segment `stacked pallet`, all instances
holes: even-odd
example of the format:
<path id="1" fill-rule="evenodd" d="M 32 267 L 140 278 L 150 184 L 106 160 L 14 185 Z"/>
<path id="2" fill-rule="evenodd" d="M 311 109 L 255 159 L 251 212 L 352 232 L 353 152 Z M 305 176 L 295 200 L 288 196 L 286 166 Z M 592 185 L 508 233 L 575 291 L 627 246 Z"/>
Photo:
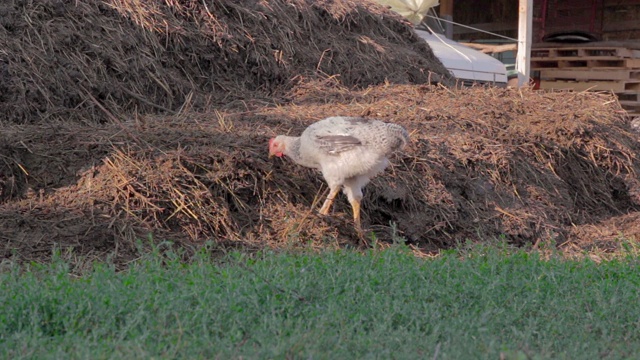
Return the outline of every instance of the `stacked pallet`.
<path id="1" fill-rule="evenodd" d="M 539 47 L 532 49 L 531 60 L 531 69 L 540 72 L 540 89 L 571 89 L 579 91 L 587 90 L 602 91 L 612 91 L 616 93 L 622 106 L 631 114 L 640 114 L 640 50 L 615 46 L 596 46 L 592 43 L 588 46 Z"/>

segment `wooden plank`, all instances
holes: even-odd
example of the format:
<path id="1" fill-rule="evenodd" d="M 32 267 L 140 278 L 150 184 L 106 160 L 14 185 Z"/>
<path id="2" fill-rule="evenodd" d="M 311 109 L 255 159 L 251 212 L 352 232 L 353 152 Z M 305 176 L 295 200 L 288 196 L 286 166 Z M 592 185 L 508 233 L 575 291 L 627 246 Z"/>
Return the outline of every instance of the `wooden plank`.
<path id="1" fill-rule="evenodd" d="M 532 70 L 553 69 L 561 68 L 560 67 L 560 61 L 558 60 L 546 60 L 532 59 L 531 62 L 531 66 Z"/>
<path id="2" fill-rule="evenodd" d="M 583 43 L 579 44 L 579 48 L 592 48 L 615 47 L 620 47 L 637 50 L 640 50 L 640 40 L 608 40 L 604 41 L 599 41 L 595 42 Z M 541 42 L 533 44 L 533 49 L 558 48 L 573 48 L 577 47 L 576 44 L 566 43 L 559 43 Z"/>
<path id="3" fill-rule="evenodd" d="M 640 103 L 638 102 L 632 102 L 620 101 L 620 103 L 623 109 L 631 116 L 636 116 L 640 115 Z"/>
<path id="4" fill-rule="evenodd" d="M 636 102 L 640 103 L 640 92 L 624 92 L 620 93 L 616 93 L 616 94 L 618 98 L 621 103 L 624 101 L 629 102 Z"/>
<path id="5" fill-rule="evenodd" d="M 542 49 L 532 49 L 531 52 L 531 56 L 532 60 L 535 59 L 541 59 L 555 56 L 554 49 L 540 48 Z"/>
<path id="6" fill-rule="evenodd" d="M 479 50 L 484 53 L 499 53 L 509 51 L 517 51 L 517 44 L 510 44 L 496 45 L 477 43 L 470 43 L 462 42 L 463 45 Z"/>
<path id="7" fill-rule="evenodd" d="M 634 101 L 620 101 L 620 103 L 625 109 L 629 108 L 632 109 L 636 109 L 640 110 L 640 102 Z"/>
<path id="8" fill-rule="evenodd" d="M 540 85 L 540 89 L 571 89 L 577 91 L 593 90 L 594 91 L 605 91 L 622 92 L 634 90 L 640 90 L 640 81 L 636 82 L 614 81 L 587 81 L 583 82 L 567 81 L 557 81 L 541 80 Z"/>
<path id="9" fill-rule="evenodd" d="M 640 70 L 636 71 L 624 69 L 602 70 L 586 69 L 582 70 L 550 69 L 540 70 L 540 78 L 543 80 L 572 80 L 576 81 L 599 80 L 632 80 L 636 79 L 640 80 Z"/>
<path id="10" fill-rule="evenodd" d="M 553 57 L 532 57 L 532 60 L 541 61 L 555 60 L 560 61 L 577 61 L 598 60 L 612 61 L 625 60 L 640 60 L 640 59 L 635 59 L 618 57 L 606 56 L 555 56 Z"/>
<path id="11" fill-rule="evenodd" d="M 578 52 L 580 56 L 591 57 L 608 56 L 615 57 L 632 58 L 639 57 L 640 52 L 625 48 L 579 48 Z"/>
<path id="12" fill-rule="evenodd" d="M 640 69 L 640 59 L 627 59 L 607 60 L 597 59 L 585 60 L 579 59 L 573 60 L 561 59 L 557 58 L 551 59 L 543 59 L 538 58 L 531 60 L 531 68 L 534 70 L 538 70 L 556 68 L 568 69 L 575 68 L 588 68 L 611 69 Z"/>
<path id="13" fill-rule="evenodd" d="M 630 59 L 610 60 L 606 60 L 596 59 L 594 60 L 588 60 L 587 62 L 589 67 L 594 67 L 594 68 L 598 67 L 607 68 L 625 68 L 629 69 L 640 68 L 640 59 Z"/>
<path id="14" fill-rule="evenodd" d="M 585 58 L 607 58 L 611 57 L 618 58 L 629 58 L 640 57 L 640 51 L 630 49 L 622 47 L 564 47 L 562 48 L 537 48 L 532 50 L 532 58 L 568 58 L 572 59 Z"/>

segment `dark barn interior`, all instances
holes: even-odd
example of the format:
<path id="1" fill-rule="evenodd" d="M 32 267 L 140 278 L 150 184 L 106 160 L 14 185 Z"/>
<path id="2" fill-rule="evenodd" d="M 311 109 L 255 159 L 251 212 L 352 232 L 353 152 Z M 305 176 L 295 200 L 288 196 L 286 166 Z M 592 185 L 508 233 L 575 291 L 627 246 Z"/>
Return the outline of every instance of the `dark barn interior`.
<path id="1" fill-rule="evenodd" d="M 603 91 L 615 93 L 624 109 L 632 116 L 640 115 L 640 20 L 640 0 L 594 0 L 588 1 L 568 0 L 533 0 L 531 71 L 535 89 L 554 90 L 558 89 Z M 493 52 L 501 44 L 515 44 L 518 33 L 519 1 L 505 0 L 492 1 L 458 0 L 441 0 L 438 10 L 441 18 L 452 20 L 467 27 L 453 26 L 453 39 L 464 43 L 485 46 L 485 52 Z M 515 60 L 515 50 L 493 54 L 512 68 Z M 515 40 L 506 40 L 488 32 L 508 37 Z"/>
<path id="2" fill-rule="evenodd" d="M 569 0 L 533 0 L 533 39 L 534 43 L 542 42 L 544 37 L 553 33 L 575 31 L 590 33 L 599 41 L 620 40 L 633 40 L 640 41 L 640 0 L 595 0 L 587 1 Z M 517 37 L 518 8 L 518 1 L 506 0 L 491 1 L 485 0 L 440 0 L 440 15 L 447 15 L 442 10 L 449 12 L 455 22 L 515 38 Z M 457 26 L 454 30 L 454 40 L 471 40 L 492 37 Z"/>

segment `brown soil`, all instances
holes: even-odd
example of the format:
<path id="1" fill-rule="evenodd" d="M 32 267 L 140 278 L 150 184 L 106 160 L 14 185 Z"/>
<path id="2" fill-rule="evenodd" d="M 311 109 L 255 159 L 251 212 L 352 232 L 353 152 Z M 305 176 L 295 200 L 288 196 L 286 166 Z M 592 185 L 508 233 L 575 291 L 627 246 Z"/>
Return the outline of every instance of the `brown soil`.
<path id="1" fill-rule="evenodd" d="M 195 40 L 174 43 L 190 47 L 210 64 L 199 72 L 196 59 L 180 53 L 183 63 L 153 51 L 154 47 L 190 31 L 149 26 L 150 19 L 172 15 L 171 21 L 204 25 L 186 16 L 209 16 L 187 0 L 180 11 L 163 7 L 132 10 L 127 1 L 111 2 L 114 8 L 53 0 L 40 5 L 11 3 L 30 14 L 61 14 L 62 19 L 38 18 L 34 26 L 48 26 L 52 57 L 83 41 L 61 42 L 62 23 L 80 26 L 78 20 L 66 19 L 72 10 L 92 18 L 92 24 L 83 24 L 81 39 L 108 26 L 123 28 L 147 38 L 113 59 L 157 67 L 153 72 L 130 69 L 129 76 L 82 77 L 75 87 L 52 75 L 55 68 L 18 52 L 0 55 L 1 86 L 8 90 L 0 100 L 4 113 L 0 144 L 0 257 L 37 262 L 50 258 L 54 248 L 71 258 L 109 258 L 121 265 L 140 255 L 138 250 L 153 241 L 169 240 L 188 253 L 208 242 L 218 248 L 239 247 L 244 249 L 281 248 L 296 246 L 331 247 L 357 244 L 348 203 L 340 196 L 332 216 L 322 217 L 314 211 L 327 189 L 318 173 L 295 165 L 285 159 L 267 160 L 267 140 L 278 133 L 298 134 L 313 121 L 335 115 L 374 117 L 403 124 L 411 133 L 411 145 L 392 159 L 393 166 L 367 186 L 363 207 L 364 225 L 383 241 L 391 241 L 395 233 L 426 252 L 468 241 L 484 241 L 502 237 L 517 245 L 554 241 L 561 249 L 614 251 L 622 239 L 640 236 L 640 141 L 612 94 L 552 92 L 477 87 L 459 90 L 416 83 L 429 83 L 428 75 L 416 79 L 407 68 L 370 66 L 362 71 L 344 63 L 326 71 L 314 72 L 323 53 L 308 54 L 310 61 L 282 67 L 278 76 L 270 65 L 252 67 L 245 63 L 227 75 L 217 57 L 230 46 L 214 32 Z M 215 1 L 211 20 L 239 41 L 237 19 L 264 29 L 276 14 L 308 24 L 321 21 L 320 31 L 342 31 L 346 39 L 333 38 L 335 49 L 349 47 L 365 30 L 352 23 L 386 24 L 387 36 L 366 31 L 374 42 L 388 50 L 390 34 L 404 34 L 407 25 L 381 9 L 344 1 L 304 3 L 288 7 L 277 1 L 256 2 L 260 15 L 224 1 Z M 25 35 L 32 29 L 0 5 L 1 43 L 35 45 L 7 35 L 7 18 Z M 199 85 L 217 77 L 197 75 L 209 72 L 235 84 L 226 95 Z M 429 52 L 411 41 L 392 56 L 414 59 Z M 105 55 L 95 53 L 94 65 L 81 69 L 83 74 L 99 70 Z M 426 60 L 418 73 L 425 74 L 441 65 Z M 105 97 L 96 96 L 89 84 L 108 89 Z M 289 35 L 284 25 L 266 38 Z M 250 45 L 240 41 L 237 46 L 248 57 Z M 367 63 L 387 64 L 389 58 L 377 57 Z M 104 43 L 123 44 L 107 33 Z M 151 47 L 142 47 L 153 36 L 160 40 Z M 158 92 L 167 83 L 172 95 Z M 280 80 L 268 86 L 264 77 Z"/>

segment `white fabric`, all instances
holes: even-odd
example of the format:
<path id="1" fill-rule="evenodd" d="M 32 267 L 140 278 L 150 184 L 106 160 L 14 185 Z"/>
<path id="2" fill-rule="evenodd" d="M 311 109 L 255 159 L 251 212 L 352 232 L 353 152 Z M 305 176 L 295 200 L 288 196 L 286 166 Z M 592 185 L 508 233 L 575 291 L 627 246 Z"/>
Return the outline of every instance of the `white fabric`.
<path id="1" fill-rule="evenodd" d="M 374 0 L 382 5 L 391 7 L 389 8 L 405 17 L 414 24 L 419 24 L 426 15 L 429 9 L 439 4 L 439 0 Z"/>

